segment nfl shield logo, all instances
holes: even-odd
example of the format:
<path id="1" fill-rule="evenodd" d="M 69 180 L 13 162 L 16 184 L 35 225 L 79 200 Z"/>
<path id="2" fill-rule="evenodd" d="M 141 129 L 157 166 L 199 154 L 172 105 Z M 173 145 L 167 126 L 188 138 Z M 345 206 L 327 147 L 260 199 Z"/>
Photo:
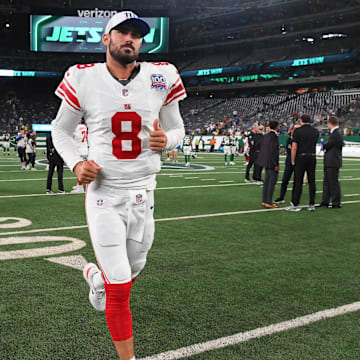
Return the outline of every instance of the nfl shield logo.
<path id="1" fill-rule="evenodd" d="M 122 92 L 123 97 L 124 96 L 128 96 L 128 89 L 123 89 Z"/>
<path id="2" fill-rule="evenodd" d="M 100 200 L 97 200 L 97 206 L 102 206 L 104 201 L 102 199 L 98 199 Z"/>
<path id="3" fill-rule="evenodd" d="M 141 203 L 142 201 L 142 194 L 137 194 L 136 197 L 136 203 Z"/>
<path id="4" fill-rule="evenodd" d="M 161 74 L 152 74 L 151 78 L 152 80 L 152 88 L 157 90 L 162 91 L 166 89 L 166 82 L 165 77 Z"/>

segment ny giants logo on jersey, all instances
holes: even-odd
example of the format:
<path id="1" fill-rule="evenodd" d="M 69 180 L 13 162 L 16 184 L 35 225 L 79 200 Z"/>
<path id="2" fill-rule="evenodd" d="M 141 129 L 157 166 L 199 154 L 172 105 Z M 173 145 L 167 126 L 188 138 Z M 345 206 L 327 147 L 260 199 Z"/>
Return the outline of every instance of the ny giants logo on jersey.
<path id="1" fill-rule="evenodd" d="M 166 90 L 166 82 L 165 77 L 161 74 L 152 74 L 151 76 L 152 84 L 152 88 L 157 90 L 162 91 Z"/>

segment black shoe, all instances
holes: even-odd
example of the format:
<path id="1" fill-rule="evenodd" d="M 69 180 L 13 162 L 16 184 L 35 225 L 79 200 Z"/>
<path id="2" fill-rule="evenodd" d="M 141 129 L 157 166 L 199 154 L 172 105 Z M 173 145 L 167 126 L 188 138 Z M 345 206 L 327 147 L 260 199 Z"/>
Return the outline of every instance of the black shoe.
<path id="1" fill-rule="evenodd" d="M 333 210 L 334 209 L 337 209 L 342 208 L 342 205 L 340 204 L 336 205 L 332 205 Z"/>
<path id="2" fill-rule="evenodd" d="M 324 208 L 329 208 L 329 204 L 319 203 L 321 204 L 314 206 L 317 208 L 326 207 Z"/>
<path id="3" fill-rule="evenodd" d="M 280 198 L 278 198 L 273 202 L 276 204 L 286 203 L 285 202 L 285 200 Z"/>

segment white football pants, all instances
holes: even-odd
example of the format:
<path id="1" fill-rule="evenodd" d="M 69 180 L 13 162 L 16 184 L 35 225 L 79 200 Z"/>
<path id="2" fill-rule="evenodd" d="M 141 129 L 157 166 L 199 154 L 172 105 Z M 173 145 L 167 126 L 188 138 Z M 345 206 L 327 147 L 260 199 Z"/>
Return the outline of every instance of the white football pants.
<path id="1" fill-rule="evenodd" d="M 87 188 L 85 204 L 87 219 L 91 240 L 98 264 L 102 271 L 106 282 L 113 284 L 120 284 L 129 282 L 139 274 L 145 265 L 147 254 L 152 245 L 154 237 L 154 221 L 153 217 L 154 205 L 154 198 L 153 191 L 142 190 L 114 189 L 105 190 L 93 182 Z"/>

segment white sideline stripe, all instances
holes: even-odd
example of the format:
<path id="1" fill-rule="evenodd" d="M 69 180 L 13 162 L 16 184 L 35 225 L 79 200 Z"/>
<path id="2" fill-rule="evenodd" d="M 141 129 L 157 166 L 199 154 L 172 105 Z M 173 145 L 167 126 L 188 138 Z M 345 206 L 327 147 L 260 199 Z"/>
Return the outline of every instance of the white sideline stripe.
<path id="1" fill-rule="evenodd" d="M 242 211 L 228 212 L 220 213 L 206 214 L 187 216 L 178 217 L 166 218 L 155 219 L 155 222 L 173 221 L 182 220 L 189 220 L 193 219 L 213 217 L 222 216 L 226 216 L 257 213 L 264 212 L 272 211 L 270 212 L 285 210 L 286 206 L 281 208 L 267 209 L 246 210 Z M 87 228 L 87 225 L 80 225 L 78 226 L 60 227 L 56 228 L 38 229 L 27 230 L 10 232 L 0 232 L 0 236 L 9 235 L 13 235 L 29 233 L 46 232 L 65 230 L 79 229 L 83 228 Z M 343 201 L 342 204 L 351 204 L 360 203 L 360 200 L 354 200 L 350 201 Z M 302 208 L 307 208 L 307 205 L 303 205 Z"/>
<path id="2" fill-rule="evenodd" d="M 219 183 L 231 183 L 235 181 L 233 180 L 228 180 L 224 181 L 219 181 Z"/>
<path id="3" fill-rule="evenodd" d="M 0 180 L 0 182 L 15 182 L 32 181 L 45 181 L 48 179 L 44 178 L 36 178 L 32 179 L 20 179 L 4 180 Z M 64 177 L 63 179 L 65 180 L 70 179 L 76 179 L 76 177 Z"/>
<path id="4" fill-rule="evenodd" d="M 184 177 L 184 179 L 197 179 L 200 177 Z"/>
<path id="5" fill-rule="evenodd" d="M 237 171 L 219 172 L 212 170 L 206 170 L 208 171 L 197 172 L 191 173 L 186 171 L 186 175 L 208 175 L 229 174 L 245 174 L 245 171 Z M 37 181 L 42 180 L 46 182 L 47 178 L 41 178 L 43 179 L 36 178 L 34 179 L 7 179 L 0 180 L 2 182 L 23 181 Z M 157 176 L 179 177 L 181 177 L 185 175 L 185 174 L 180 175 L 175 173 L 158 173 Z M 20 173 L 24 173 L 24 171 L 22 170 L 12 170 L 8 171 L 0 171 L 0 173 L 4 172 L 5 173 L 16 172 Z M 341 172 L 348 171 L 360 171 L 360 169 L 342 169 Z M 76 179 L 76 177 L 67 177 L 63 179 Z M 36 171 L 41 172 L 47 172 L 47 170 L 40 170 L 42 169 Z M 323 169 L 318 169 L 317 172 L 323 172 Z M 345 178 L 348 176 L 344 176 L 341 178 Z"/>
<path id="6" fill-rule="evenodd" d="M 325 310 L 286 321 L 244 332 L 237 333 L 233 335 L 217 339 L 180 348 L 176 350 L 169 351 L 151 356 L 146 357 L 139 360 L 172 360 L 186 358 L 205 352 L 234 345 L 254 339 L 305 326 L 320 321 L 360 310 L 360 302 L 353 302 L 355 303 L 345 305 L 335 308 Z"/>
<path id="7" fill-rule="evenodd" d="M 200 188 L 215 187 L 236 186 L 260 186 L 255 184 L 249 183 L 234 183 L 232 184 L 215 184 L 201 185 L 181 186 L 167 187 L 157 188 L 154 190 L 168 190 L 181 189 Z M 55 193 L 50 195 L 45 193 L 43 194 L 35 194 L 13 195 L 6 195 L 0 196 L 0 199 L 5 198 L 9 198 L 30 197 L 45 196 L 49 196 L 58 195 Z M 360 180 L 360 178 L 353 178 L 349 179 L 342 179 L 342 181 L 353 181 Z M 71 193 L 67 193 L 61 196 L 68 195 L 76 195 L 78 194 Z M 315 181 L 317 182 L 321 182 L 324 180 L 320 179 Z M 215 179 L 202 179 L 205 180 L 217 180 Z M 277 184 L 281 184 L 281 181 L 278 181 Z"/>
<path id="8" fill-rule="evenodd" d="M 200 179 L 200 181 L 214 181 L 217 179 Z"/>
<path id="9" fill-rule="evenodd" d="M 360 196 L 360 194 L 346 194 L 343 196 L 349 197 Z"/>

